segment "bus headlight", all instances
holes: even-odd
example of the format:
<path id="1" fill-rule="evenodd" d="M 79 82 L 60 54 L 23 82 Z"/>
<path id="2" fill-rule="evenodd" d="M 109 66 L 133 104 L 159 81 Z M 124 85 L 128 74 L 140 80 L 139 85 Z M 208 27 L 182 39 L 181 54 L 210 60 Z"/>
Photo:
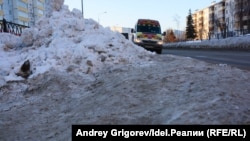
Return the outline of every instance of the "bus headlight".
<path id="1" fill-rule="evenodd" d="M 136 43 L 141 43 L 141 40 L 137 38 L 133 41 Z"/>
<path id="2" fill-rule="evenodd" d="M 163 41 L 158 41 L 157 44 L 159 45 L 163 45 Z"/>

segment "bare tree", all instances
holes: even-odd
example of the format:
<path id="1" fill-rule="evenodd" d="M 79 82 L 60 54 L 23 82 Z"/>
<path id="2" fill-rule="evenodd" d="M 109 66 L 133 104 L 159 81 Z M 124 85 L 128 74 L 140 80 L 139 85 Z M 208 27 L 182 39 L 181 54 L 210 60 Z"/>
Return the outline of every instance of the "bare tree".
<path id="1" fill-rule="evenodd" d="M 241 35 L 243 32 L 243 15 L 244 11 L 243 4 L 243 0 L 236 0 L 236 4 L 235 2 L 236 8 L 236 12 L 237 10 L 236 15 L 237 19 L 238 23 L 237 21 L 238 25 L 238 29 L 240 32 Z"/>
<path id="2" fill-rule="evenodd" d="M 177 25 L 177 29 L 179 30 L 180 18 L 180 16 L 176 14 L 173 18 Z"/>
<path id="3" fill-rule="evenodd" d="M 226 23 L 220 20 L 221 19 L 216 19 L 216 21 L 215 22 L 217 27 L 220 31 L 222 38 L 226 38 Z"/>
<path id="4" fill-rule="evenodd" d="M 244 12 L 245 10 L 245 14 L 247 22 L 246 21 L 247 27 L 247 31 L 248 29 L 247 33 L 250 33 L 250 1 L 249 0 L 245 0 L 245 5 L 244 3 L 245 8 Z"/>
<path id="5" fill-rule="evenodd" d="M 179 32 L 180 19 L 180 17 L 177 13 L 173 18 L 176 23 L 177 27 L 178 32 L 177 30 L 177 35 L 176 36 L 178 40 L 180 35 L 179 33 L 180 31 Z"/>
<path id="6" fill-rule="evenodd" d="M 220 10 L 218 11 L 217 11 L 214 17 L 215 25 L 215 26 L 217 29 L 217 36 L 218 40 L 220 38 L 219 35 L 221 35 L 223 39 L 224 38 L 225 38 L 226 33 L 226 29 L 225 16 L 224 18 L 225 14 L 225 11 L 224 10 Z M 218 3 L 218 8 L 222 8 L 224 5 L 224 1 L 220 1 L 222 2 L 219 4 Z"/>
<path id="7" fill-rule="evenodd" d="M 229 29 L 234 30 L 235 16 L 234 18 L 235 12 L 235 4 L 234 0 L 230 0 L 228 4 L 228 20 L 226 22 L 226 27 Z M 231 32 L 230 34 L 234 31 L 228 31 Z"/>
<path id="8" fill-rule="evenodd" d="M 207 32 L 204 27 L 203 25 L 199 30 L 198 35 L 200 40 L 206 39 L 208 35 L 206 34 Z M 204 37 L 204 38 L 203 39 L 203 37 Z"/>

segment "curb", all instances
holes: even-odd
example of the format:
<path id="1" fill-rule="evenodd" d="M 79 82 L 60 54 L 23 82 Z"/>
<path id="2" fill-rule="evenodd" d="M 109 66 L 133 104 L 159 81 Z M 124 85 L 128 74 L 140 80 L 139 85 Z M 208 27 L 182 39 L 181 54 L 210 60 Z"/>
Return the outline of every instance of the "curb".
<path id="1" fill-rule="evenodd" d="M 250 48 L 198 48 L 192 47 L 194 48 L 190 47 L 163 47 L 163 49 L 178 50 L 202 50 L 217 51 L 249 51 L 250 53 Z"/>

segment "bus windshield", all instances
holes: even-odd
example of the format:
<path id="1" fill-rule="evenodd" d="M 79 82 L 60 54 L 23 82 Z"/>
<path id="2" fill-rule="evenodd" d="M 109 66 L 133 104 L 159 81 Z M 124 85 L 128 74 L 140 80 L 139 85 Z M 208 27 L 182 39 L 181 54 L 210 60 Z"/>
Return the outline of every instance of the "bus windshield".
<path id="1" fill-rule="evenodd" d="M 161 30 L 159 26 L 144 25 L 137 25 L 137 30 L 138 32 L 149 33 L 157 34 L 161 34 Z"/>

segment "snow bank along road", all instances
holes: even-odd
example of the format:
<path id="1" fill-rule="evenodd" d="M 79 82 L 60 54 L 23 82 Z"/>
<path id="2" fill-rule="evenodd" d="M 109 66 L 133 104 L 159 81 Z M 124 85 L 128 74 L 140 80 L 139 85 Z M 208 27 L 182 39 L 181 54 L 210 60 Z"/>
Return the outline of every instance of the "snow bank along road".
<path id="1" fill-rule="evenodd" d="M 205 61 L 214 63 L 219 64 L 226 64 L 238 67 L 242 69 L 250 70 L 250 51 L 244 51 L 246 50 L 241 51 L 229 50 L 216 50 L 210 49 L 212 50 L 204 49 L 166 49 L 162 52 L 165 54 L 171 54 L 181 56 L 190 57 Z"/>
<path id="2" fill-rule="evenodd" d="M 217 65 L 206 63 L 189 58 L 169 55 L 160 55 L 152 58 L 151 64 L 141 66 L 119 65 L 112 67 L 108 67 L 92 75 L 84 75 L 76 73 L 71 74 L 51 71 L 33 78 L 23 81 L 10 82 L 1 89 L 0 102 L 5 104 L 0 109 L 0 128 L 1 134 L 0 139 L 21 140 L 31 141 L 36 139 L 45 140 L 71 140 L 71 125 L 74 124 L 250 124 L 250 72 L 223 65 Z"/>

